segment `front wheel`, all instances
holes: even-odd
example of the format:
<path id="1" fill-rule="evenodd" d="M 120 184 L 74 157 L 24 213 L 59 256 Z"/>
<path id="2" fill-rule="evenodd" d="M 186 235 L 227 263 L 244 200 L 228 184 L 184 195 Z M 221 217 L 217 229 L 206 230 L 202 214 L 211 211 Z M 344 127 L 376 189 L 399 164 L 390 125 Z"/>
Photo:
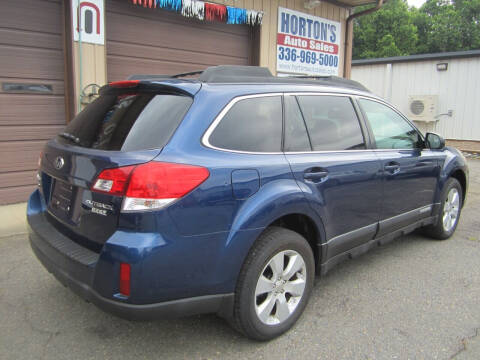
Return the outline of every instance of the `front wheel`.
<path id="1" fill-rule="evenodd" d="M 308 301 L 313 286 L 315 270 L 313 252 L 307 241 L 299 234 L 287 229 L 276 227 L 271 227 L 264 232 L 253 246 L 242 268 L 237 285 L 235 299 L 234 320 L 236 327 L 248 337 L 258 340 L 269 340 L 285 332 L 292 327 L 302 313 Z"/>
<path id="2" fill-rule="evenodd" d="M 441 207 L 436 224 L 426 227 L 425 230 L 426 235 L 439 240 L 444 240 L 450 238 L 455 231 L 458 224 L 459 219 L 462 207 L 463 193 L 460 183 L 454 178 L 449 178 L 444 187 L 441 200 Z"/>

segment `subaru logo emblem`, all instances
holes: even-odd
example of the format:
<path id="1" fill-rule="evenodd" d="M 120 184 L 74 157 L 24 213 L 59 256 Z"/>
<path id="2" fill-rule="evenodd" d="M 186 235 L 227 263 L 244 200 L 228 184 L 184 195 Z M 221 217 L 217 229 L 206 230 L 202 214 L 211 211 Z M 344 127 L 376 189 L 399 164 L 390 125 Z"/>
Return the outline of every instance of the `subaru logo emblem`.
<path id="1" fill-rule="evenodd" d="M 63 167 L 65 162 L 63 158 L 61 156 L 57 156 L 59 157 L 56 157 L 53 163 L 54 167 L 58 170 L 62 168 Z"/>

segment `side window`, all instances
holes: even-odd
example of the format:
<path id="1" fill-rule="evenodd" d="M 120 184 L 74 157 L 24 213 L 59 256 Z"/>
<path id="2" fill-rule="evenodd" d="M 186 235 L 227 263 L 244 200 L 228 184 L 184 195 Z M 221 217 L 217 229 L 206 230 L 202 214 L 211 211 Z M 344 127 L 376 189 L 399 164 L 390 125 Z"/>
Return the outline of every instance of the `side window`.
<path id="1" fill-rule="evenodd" d="M 409 149 L 418 148 L 421 143 L 421 139 L 416 129 L 412 127 L 409 123 L 396 112 L 389 107 L 375 101 L 363 99 L 358 100 L 367 118 L 373 133 L 377 149 Z"/>
<path id="2" fill-rule="evenodd" d="M 314 151 L 343 150 L 365 149 L 365 143 L 361 129 L 360 124 L 350 99 L 342 96 L 298 96 L 298 100 L 305 120 L 312 145 Z"/>
<path id="3" fill-rule="evenodd" d="M 282 105 L 280 96 L 266 96 L 245 99 L 237 102 L 232 107 L 225 115 L 210 136 L 209 140 L 210 144 L 218 148 L 241 151 L 258 152 L 281 152 L 282 124 Z"/>
<path id="4" fill-rule="evenodd" d="M 303 151 L 311 151 L 311 147 L 303 117 L 295 97 L 286 95 L 284 98 L 285 110 L 285 132 L 284 151 L 288 152 Z"/>

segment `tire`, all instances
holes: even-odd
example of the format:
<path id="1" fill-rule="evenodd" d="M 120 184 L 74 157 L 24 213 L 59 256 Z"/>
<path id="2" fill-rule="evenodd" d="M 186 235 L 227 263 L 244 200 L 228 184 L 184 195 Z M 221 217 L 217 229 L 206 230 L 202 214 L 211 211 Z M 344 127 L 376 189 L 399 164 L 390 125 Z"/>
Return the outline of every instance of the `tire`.
<path id="1" fill-rule="evenodd" d="M 463 191 L 459 182 L 454 178 L 449 178 L 444 187 L 441 198 L 441 205 L 438 216 L 438 221 L 434 224 L 424 228 L 424 233 L 431 238 L 439 240 L 445 240 L 451 237 L 455 231 L 460 217 L 463 203 Z M 452 197 L 456 195 L 457 200 L 453 204 L 451 203 Z M 452 214 L 456 212 L 456 216 L 453 218 Z"/>
<path id="2" fill-rule="evenodd" d="M 294 231 L 278 227 L 271 227 L 262 233 L 251 249 L 244 263 L 236 286 L 233 321 L 235 327 L 249 338 L 262 341 L 270 340 L 282 334 L 291 328 L 302 314 L 308 302 L 313 287 L 315 274 L 314 256 L 311 247 L 303 237 Z"/>

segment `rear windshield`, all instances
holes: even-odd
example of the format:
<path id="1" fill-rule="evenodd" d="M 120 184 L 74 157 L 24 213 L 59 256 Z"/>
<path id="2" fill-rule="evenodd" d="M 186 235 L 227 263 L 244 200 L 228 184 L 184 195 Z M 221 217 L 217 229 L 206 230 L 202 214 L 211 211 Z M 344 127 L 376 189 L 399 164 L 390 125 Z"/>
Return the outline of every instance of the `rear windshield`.
<path id="1" fill-rule="evenodd" d="M 104 94 L 88 106 L 71 121 L 63 132 L 58 135 L 60 141 L 88 148 L 103 150 L 128 151 L 143 150 L 164 147 L 182 120 L 194 100 L 190 97 L 170 94 L 133 93 L 118 93 L 112 94 Z"/>

